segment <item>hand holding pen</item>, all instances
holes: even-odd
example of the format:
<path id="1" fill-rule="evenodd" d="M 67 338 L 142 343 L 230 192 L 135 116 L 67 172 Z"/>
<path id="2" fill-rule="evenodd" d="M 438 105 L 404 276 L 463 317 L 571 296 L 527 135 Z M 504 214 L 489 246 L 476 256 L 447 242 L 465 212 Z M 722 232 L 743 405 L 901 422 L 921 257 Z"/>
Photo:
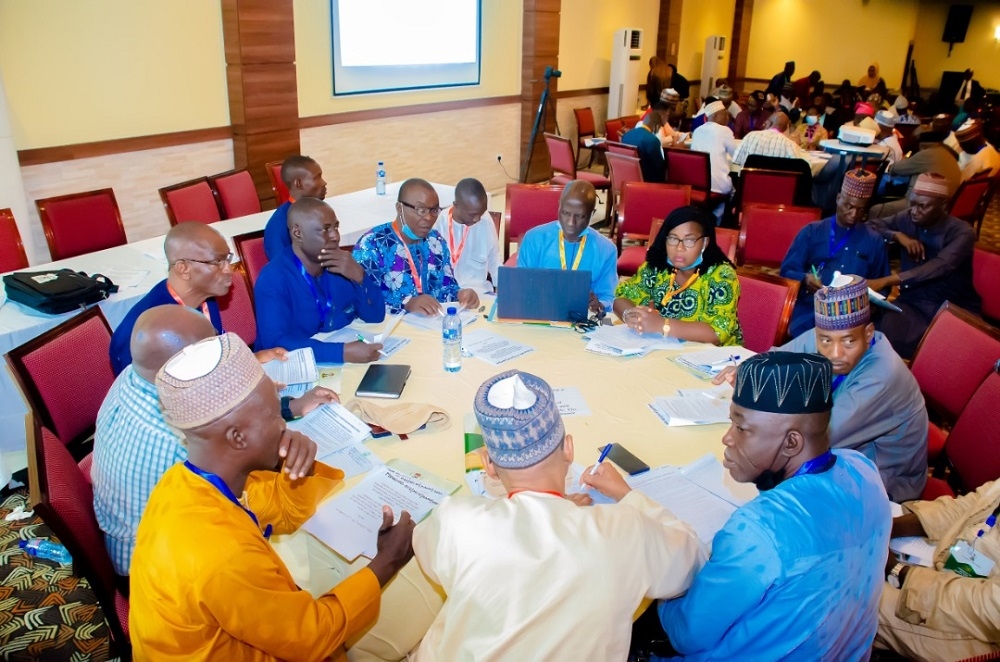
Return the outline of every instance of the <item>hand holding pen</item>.
<path id="1" fill-rule="evenodd" d="M 613 445 L 609 443 L 602 448 L 598 462 L 589 469 L 584 471 L 581 477 L 581 484 L 594 489 L 609 497 L 619 501 L 630 492 L 631 488 L 620 473 L 613 467 L 604 462 Z"/>

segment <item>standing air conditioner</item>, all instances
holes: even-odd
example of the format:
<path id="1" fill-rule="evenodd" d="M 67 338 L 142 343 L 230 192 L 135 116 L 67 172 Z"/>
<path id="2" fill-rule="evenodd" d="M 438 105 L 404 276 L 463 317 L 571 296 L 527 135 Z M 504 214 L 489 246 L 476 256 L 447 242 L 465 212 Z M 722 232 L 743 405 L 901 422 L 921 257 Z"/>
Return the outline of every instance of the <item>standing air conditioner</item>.
<path id="1" fill-rule="evenodd" d="M 706 98 L 716 86 L 717 79 L 723 76 L 723 67 L 726 54 L 726 36 L 711 36 L 706 39 L 701 75 L 700 97 Z"/>
<path id="2" fill-rule="evenodd" d="M 642 59 L 642 38 L 641 29 L 627 28 L 615 31 L 612 51 L 607 118 L 613 118 L 634 115 L 637 108 L 642 104 L 639 99 L 639 89 L 640 77 L 643 66 Z"/>

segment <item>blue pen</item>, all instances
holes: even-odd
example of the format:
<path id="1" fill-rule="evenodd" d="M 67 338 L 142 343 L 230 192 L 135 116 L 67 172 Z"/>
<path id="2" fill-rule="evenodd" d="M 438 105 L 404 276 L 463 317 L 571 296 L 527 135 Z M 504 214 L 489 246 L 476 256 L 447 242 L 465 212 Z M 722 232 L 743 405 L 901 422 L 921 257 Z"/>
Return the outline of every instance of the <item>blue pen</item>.
<path id="1" fill-rule="evenodd" d="M 599 459 L 590 472 L 590 475 L 595 475 L 597 471 L 598 466 L 605 460 L 609 453 L 612 447 L 612 444 L 608 443 L 602 450 L 600 454 Z"/>

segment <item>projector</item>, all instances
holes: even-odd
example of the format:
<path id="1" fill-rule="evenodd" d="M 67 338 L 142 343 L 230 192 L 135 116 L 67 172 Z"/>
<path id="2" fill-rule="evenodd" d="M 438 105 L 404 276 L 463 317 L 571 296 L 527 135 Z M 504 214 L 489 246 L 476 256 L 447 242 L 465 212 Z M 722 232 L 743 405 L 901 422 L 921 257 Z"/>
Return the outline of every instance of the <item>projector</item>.
<path id="1" fill-rule="evenodd" d="M 872 130 L 858 127 L 849 124 L 844 125 L 840 128 L 839 137 L 840 141 L 850 144 L 866 146 L 871 145 L 875 142 L 876 132 Z"/>

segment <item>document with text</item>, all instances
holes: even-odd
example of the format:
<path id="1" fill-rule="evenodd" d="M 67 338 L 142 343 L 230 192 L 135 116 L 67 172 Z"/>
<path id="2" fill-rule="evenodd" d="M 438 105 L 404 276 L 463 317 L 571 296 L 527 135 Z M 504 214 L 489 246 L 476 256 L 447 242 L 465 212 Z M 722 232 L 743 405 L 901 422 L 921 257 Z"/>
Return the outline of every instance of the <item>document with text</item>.
<path id="1" fill-rule="evenodd" d="M 495 366 L 501 365 L 509 361 L 534 351 L 532 347 L 513 341 L 484 329 L 478 329 L 463 334 L 463 349 L 474 357 Z"/>
<path id="2" fill-rule="evenodd" d="M 359 418 L 343 407 L 340 403 L 332 402 L 318 407 L 302 418 L 288 423 L 287 427 L 305 434 L 318 445 L 317 458 L 325 462 L 328 456 L 348 446 L 360 443 L 371 435 L 370 427 Z"/>
<path id="3" fill-rule="evenodd" d="M 262 364 L 264 371 L 275 383 L 287 385 L 316 382 L 320 378 L 313 350 L 309 347 L 287 352 L 285 360 L 275 359 Z"/>

